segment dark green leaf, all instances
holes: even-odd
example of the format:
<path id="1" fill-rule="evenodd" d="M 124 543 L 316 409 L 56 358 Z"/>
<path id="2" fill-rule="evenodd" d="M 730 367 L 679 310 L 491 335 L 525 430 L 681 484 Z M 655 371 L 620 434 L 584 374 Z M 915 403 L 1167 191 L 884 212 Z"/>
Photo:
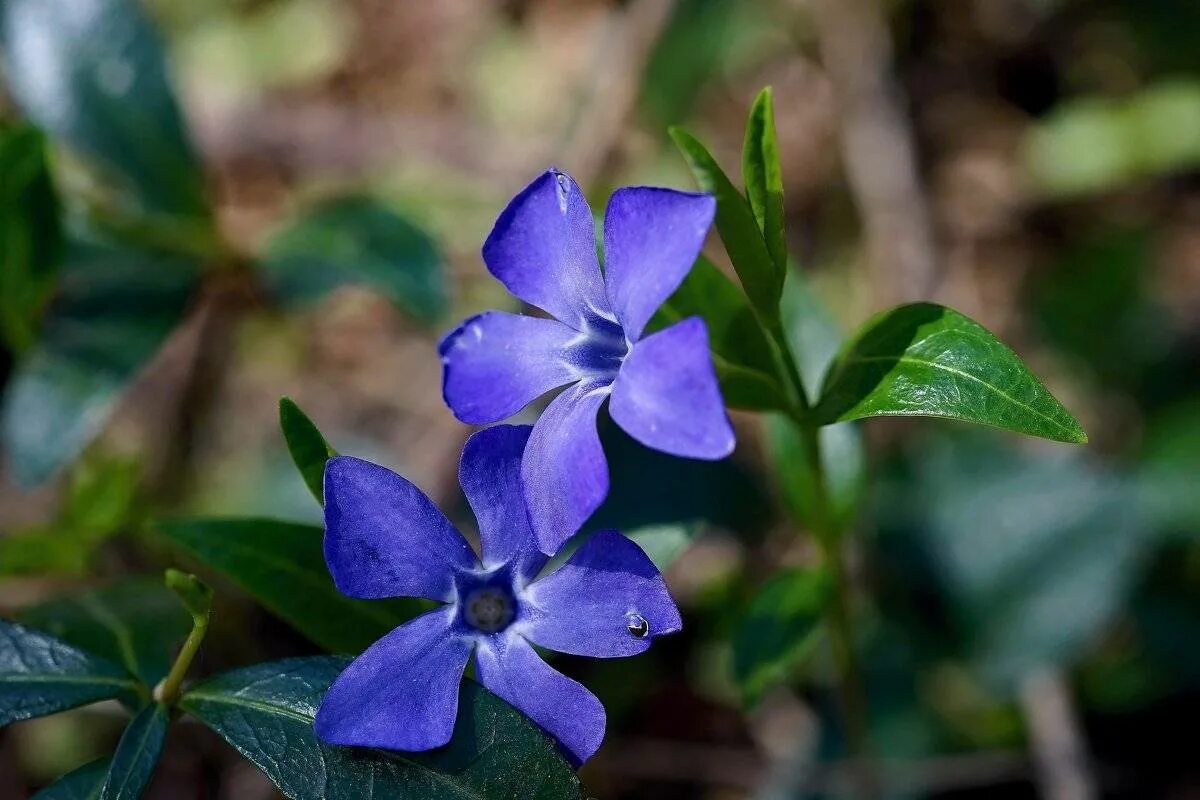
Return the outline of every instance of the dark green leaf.
<path id="1" fill-rule="evenodd" d="M 279 407 L 280 424 L 292 459 L 302 476 L 307 486 L 319 503 L 323 505 L 323 478 L 326 460 L 338 454 L 324 438 L 314 423 L 290 398 L 285 397 L 280 400 Z"/>
<path id="2" fill-rule="evenodd" d="M 102 588 L 58 598 L 23 610 L 19 616 L 20 622 L 48 633 L 84 651 L 122 665 L 149 686 L 153 686 L 166 675 L 175 649 L 188 633 L 191 624 L 174 595 L 158 580 L 138 578 L 115 583 Z"/>
<path id="3" fill-rule="evenodd" d="M 137 0 L 8 0 L 0 6 L 0 49 L 5 55 L 6 76 L 13 94 L 27 117 L 95 164 L 139 210 L 178 217 L 206 218 L 207 212 L 202 175 L 193 153 L 168 77 L 160 40 Z"/>
<path id="4" fill-rule="evenodd" d="M 136 715 L 121 737 L 111 763 L 106 781 L 100 795 L 100 800 L 139 800 L 152 778 L 164 745 L 169 722 L 169 712 L 166 706 L 160 703 L 154 703 L 147 706 Z"/>
<path id="5" fill-rule="evenodd" d="M 351 599 L 338 592 L 329 575 L 323 555 L 323 529 L 316 527 L 272 520 L 183 520 L 160 523 L 158 527 L 167 537 L 205 565 L 225 576 L 321 647 L 333 652 L 357 653 L 411 617 L 421 608 L 416 600 L 366 601 Z"/>
<path id="6" fill-rule="evenodd" d="M 783 182 L 774 116 L 772 90 L 768 87 L 760 92 L 751 110 L 746 129 L 743 153 L 743 175 L 748 199 L 759 227 L 763 234 L 767 249 L 780 276 L 787 273 L 787 250 L 784 223 Z"/>
<path id="7" fill-rule="evenodd" d="M 131 676 L 115 664 L 76 649 L 48 635 L 14 623 L 0 620 L 0 727 L 15 721 L 46 715 L 100 700 L 137 692 L 139 687 Z"/>
<path id="8" fill-rule="evenodd" d="M 0 441 L 17 478 L 27 484 L 44 480 L 80 451 L 106 418 L 118 396 L 181 319 L 198 274 L 190 262 L 139 250 L 129 250 L 92 242 L 73 241 L 68 246 L 56 295 L 47 312 L 37 344 L 18 362 L 8 386 L 0 414 Z"/>
<path id="9" fill-rule="evenodd" d="M 470 680 L 463 682 L 454 737 L 447 746 L 423 753 L 397 753 L 322 745 L 315 737 L 312 724 L 323 694 L 349 660 L 333 657 L 311 657 L 257 665 L 217 676 L 194 687 L 184 695 L 180 707 L 199 718 L 263 771 L 285 795 L 296 800 L 349 800 L 366 796 L 428 800 L 461 800 L 467 798 L 497 798 L 563 800 L 581 797 L 577 777 L 548 738 L 521 714 Z"/>
<path id="10" fill-rule="evenodd" d="M 726 406 L 755 410 L 787 408 L 787 400 L 776 376 L 772 348 L 741 290 L 707 259 L 700 257 L 679 288 L 658 311 L 650 327 L 656 330 L 691 316 L 701 316 L 707 324 L 710 346 Z"/>
<path id="11" fill-rule="evenodd" d="M 826 378 L 816 416 L 822 424 L 874 416 L 937 416 L 984 424 L 1063 442 L 1082 443 L 1088 440 L 1080 425 L 1030 372 L 1018 356 L 983 327 L 950 308 L 928 303 L 919 303 L 893 308 L 870 319 L 842 350 Z"/>
<path id="12" fill-rule="evenodd" d="M 65 775 L 51 785 L 38 792 L 31 800 L 99 800 L 112 759 L 108 756 L 90 762 Z"/>
<path id="13" fill-rule="evenodd" d="M 0 174 L 5 178 L 0 184 L 0 337 L 15 351 L 23 351 L 33 343 L 37 320 L 51 292 L 53 277 L 59 262 L 61 246 L 58 199 L 47 167 L 42 136 L 37 130 L 26 126 L 9 126 L 0 121 Z"/>
<path id="14" fill-rule="evenodd" d="M 211 588 L 195 576 L 175 569 L 168 568 L 165 573 L 165 585 L 178 596 L 183 605 L 194 620 L 207 620 L 210 613 L 213 596 L 213 592 Z"/>
<path id="15" fill-rule="evenodd" d="M 687 161 L 701 189 L 714 195 L 717 201 L 716 226 L 744 289 L 758 315 L 769 325 L 774 325 L 779 319 L 778 305 L 786 271 L 779 269 L 769 253 L 766 243 L 747 200 L 733 185 L 717 163 L 700 142 L 681 128 L 672 128 L 670 133 Z"/>
<path id="16" fill-rule="evenodd" d="M 430 235 L 377 199 L 351 196 L 334 199 L 313 209 L 271 238 L 262 254 L 262 268 L 268 284 L 283 303 L 309 305 L 342 285 L 359 285 L 380 292 L 423 321 L 435 321 L 443 315 L 448 304 L 446 283 L 440 254 Z"/>
<path id="17" fill-rule="evenodd" d="M 831 594 L 832 583 L 825 569 L 805 567 L 788 570 L 773 577 L 751 601 L 739 624 L 734 643 L 734 674 L 748 704 L 757 703 L 765 690 L 787 677 L 788 673 L 812 652 L 820 630 L 821 620 Z"/>

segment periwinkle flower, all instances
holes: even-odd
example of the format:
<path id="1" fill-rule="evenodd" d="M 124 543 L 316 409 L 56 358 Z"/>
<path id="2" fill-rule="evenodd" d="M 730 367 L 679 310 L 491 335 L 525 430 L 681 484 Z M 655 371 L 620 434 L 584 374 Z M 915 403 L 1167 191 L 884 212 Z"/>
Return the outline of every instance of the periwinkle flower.
<path id="1" fill-rule="evenodd" d="M 606 398 L 614 422 L 643 444 L 674 455 L 716 460 L 732 453 L 735 436 L 726 414 L 709 351 L 706 325 L 696 316 L 644 337 L 644 329 L 655 312 L 680 284 L 699 254 L 716 209 L 712 196 L 651 187 L 625 187 L 613 193 L 606 209 L 603 238 L 605 265 L 603 273 L 597 256 L 593 217 L 581 190 L 567 174 L 550 169 L 519 193 L 500 215 L 482 250 L 488 269 L 514 296 L 548 313 L 552 319 L 490 311 L 468 319 L 441 341 L 445 401 L 462 422 L 485 425 L 507 418 L 543 394 L 565 386 L 536 422 L 523 467 L 533 529 L 542 551 L 552 553 L 596 510 L 608 492 L 607 466 L 597 433 L 596 416 Z"/>
<path id="2" fill-rule="evenodd" d="M 352 457 L 331 458 L 325 470 L 325 558 L 338 590 L 354 598 L 421 597 L 445 603 L 394 630 L 355 659 L 329 688 L 316 717 L 315 730 L 325 743 L 422 751 L 448 743 L 454 729 L 461 676 L 473 653 L 479 681 L 555 737 L 574 762 L 582 763 L 596 751 L 603 737 L 606 714 L 598 699 L 583 686 L 553 669 L 537 655 L 530 643 L 555 651 L 594 657 L 628 656 L 645 651 L 654 637 L 680 630 L 680 615 L 657 568 L 634 542 L 614 531 L 597 532 L 552 573 L 538 577 L 547 562 L 531 531 L 519 472 L 531 427 L 502 425 L 476 432 L 467 442 L 460 461 L 459 481 L 478 522 L 483 555 L 478 558 L 462 535 L 418 488 L 388 469 Z"/>

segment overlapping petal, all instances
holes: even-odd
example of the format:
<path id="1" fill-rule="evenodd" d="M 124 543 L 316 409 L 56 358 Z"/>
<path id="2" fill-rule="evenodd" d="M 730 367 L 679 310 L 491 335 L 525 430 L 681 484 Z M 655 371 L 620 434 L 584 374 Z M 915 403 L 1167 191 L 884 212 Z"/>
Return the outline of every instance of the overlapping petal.
<path id="1" fill-rule="evenodd" d="M 556 170 L 548 170 L 519 193 L 502 212 L 483 247 L 483 257 L 490 272 L 516 296 L 580 331 L 593 316 L 610 316 L 597 256 L 592 214 L 582 191 L 570 176 Z"/>
<path id="2" fill-rule="evenodd" d="M 427 613 L 396 629 L 370 647 L 344 670 L 325 695 L 315 720 L 315 730 L 322 740 L 331 744 L 373 747 L 413 751 L 430 749 L 448 743 L 454 730 L 461 678 L 471 651 L 471 641 L 452 630 L 455 608 L 443 607 Z"/>
<path id="3" fill-rule="evenodd" d="M 459 420 L 469 424 L 487 424 L 507 418 L 544 393 L 578 379 L 578 374 L 564 358 L 565 349 L 578 333 L 557 320 L 491 311 L 470 318 L 444 337 L 438 348 L 443 362 L 443 393 L 445 401 Z"/>
<path id="4" fill-rule="evenodd" d="M 511 562 L 518 577 L 526 579 L 533 578 L 545 563 L 546 558 L 539 549 L 531 528 L 521 478 L 522 455 L 532 430 L 530 426 L 499 425 L 476 432 L 466 442 L 459 465 L 459 482 L 479 524 L 484 566 L 490 570 Z"/>
<path id="5" fill-rule="evenodd" d="M 729 455 L 735 447 L 735 436 L 724 406 L 708 345 L 707 331 L 703 319 L 692 317 L 655 333 L 636 343 L 624 361 L 613 386 L 609 410 L 612 417 L 624 430 L 646 446 L 678 456 L 705 459 L 719 459 Z"/>
<path id="6" fill-rule="evenodd" d="M 324 550 L 327 564 L 338 590 L 351 597 L 366 599 L 409 596 L 448 601 L 453 598 L 453 571 L 476 568 L 477 560 L 469 545 L 435 505 L 414 485 L 384 467 L 352 457 L 338 456 L 327 461 L 324 479 L 325 515 L 326 528 Z"/>
<path id="7" fill-rule="evenodd" d="M 551 402 L 535 425 L 525 450 L 522 473 L 532 528 L 543 553 L 554 553 L 600 505 L 608 491 L 608 469 L 596 427 L 597 413 L 607 394 L 607 386 L 592 382 L 581 382 L 565 390 Z"/>
<path id="8" fill-rule="evenodd" d="M 629 340 L 637 342 L 646 324 L 656 311 L 679 286 L 698 257 L 715 214 L 716 204 L 713 196 L 652 187 L 625 187 L 614 192 L 607 206 L 604 224 L 605 283 L 610 303 Z"/>
<path id="9" fill-rule="evenodd" d="M 524 598 L 530 606 L 524 628 L 525 635 L 537 645 L 560 652 L 597 657 L 633 656 L 646 650 L 654 636 L 673 633 L 681 629 L 681 617 L 659 570 L 637 544 L 616 531 L 606 530 L 595 533 L 558 569 L 526 588 Z M 645 623 L 643 634 L 639 619 Z"/>
<path id="10" fill-rule="evenodd" d="M 603 738 L 606 721 L 605 711 L 599 700 L 582 685 L 556 671 L 543 661 L 526 641 L 518 636 L 494 637 L 479 643 L 476 653 L 477 675 L 485 687 L 511 704 L 557 739 L 576 764 L 582 764 L 597 750 Z"/>

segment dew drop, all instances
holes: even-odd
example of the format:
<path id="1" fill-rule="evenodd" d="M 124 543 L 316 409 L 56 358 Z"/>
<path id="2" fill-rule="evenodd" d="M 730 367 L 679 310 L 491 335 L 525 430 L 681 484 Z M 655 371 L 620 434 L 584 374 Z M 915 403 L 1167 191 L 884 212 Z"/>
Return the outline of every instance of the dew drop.
<path id="1" fill-rule="evenodd" d="M 570 190 L 570 185 L 568 177 L 563 173 L 556 171 L 557 193 L 560 209 L 564 214 L 567 211 L 568 197 Z"/>
<path id="2" fill-rule="evenodd" d="M 644 638 L 649 635 L 649 625 L 646 619 L 637 614 L 629 614 L 627 617 L 627 628 L 630 634 L 638 638 Z"/>

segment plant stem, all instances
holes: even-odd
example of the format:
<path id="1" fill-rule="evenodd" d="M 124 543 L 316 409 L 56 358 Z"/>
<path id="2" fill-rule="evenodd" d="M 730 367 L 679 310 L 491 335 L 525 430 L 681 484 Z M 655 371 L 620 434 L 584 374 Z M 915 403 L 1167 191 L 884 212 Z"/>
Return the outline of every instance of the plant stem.
<path id="1" fill-rule="evenodd" d="M 178 700 L 183 681 L 205 637 L 211 613 L 207 612 L 201 615 L 194 615 L 192 628 L 168 674 L 154 689 L 153 699 L 170 707 Z"/>

